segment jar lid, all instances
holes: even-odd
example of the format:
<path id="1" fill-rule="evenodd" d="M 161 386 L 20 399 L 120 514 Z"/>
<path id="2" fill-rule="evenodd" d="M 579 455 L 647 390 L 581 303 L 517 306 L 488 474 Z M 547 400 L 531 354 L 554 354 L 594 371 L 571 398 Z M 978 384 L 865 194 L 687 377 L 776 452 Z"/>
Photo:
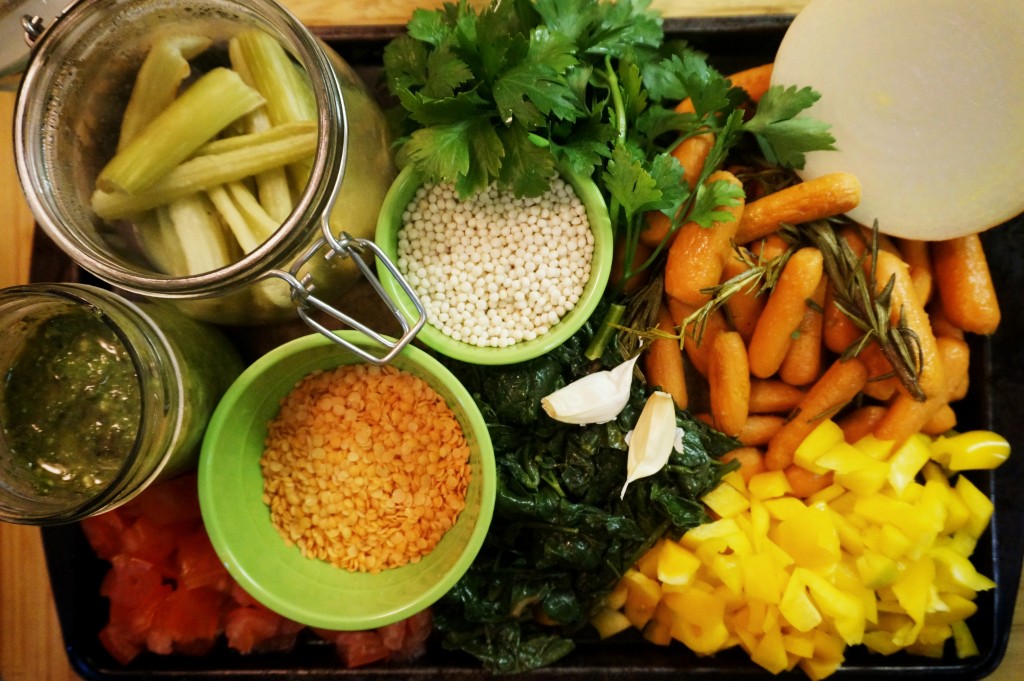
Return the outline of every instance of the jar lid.
<path id="1" fill-rule="evenodd" d="M 0 9 L 3 15 L 0 19 L 0 89 L 14 89 L 29 59 L 32 41 L 48 26 L 71 4 L 66 0 L 0 0 Z"/>

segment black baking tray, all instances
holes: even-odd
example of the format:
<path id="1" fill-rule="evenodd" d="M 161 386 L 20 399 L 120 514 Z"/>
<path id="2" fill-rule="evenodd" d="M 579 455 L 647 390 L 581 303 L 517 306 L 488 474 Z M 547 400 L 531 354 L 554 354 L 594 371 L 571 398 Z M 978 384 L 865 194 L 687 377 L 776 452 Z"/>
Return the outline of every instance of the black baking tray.
<path id="1" fill-rule="evenodd" d="M 150 679 L 185 680 L 328 679 L 363 680 L 482 679 L 490 677 L 472 657 L 445 651 L 433 640 L 424 656 L 409 664 L 373 666 L 354 670 L 343 669 L 332 645 L 311 636 L 301 638 L 292 653 L 241 656 L 222 645 L 204 657 L 141 655 L 128 666 L 121 666 L 108 655 L 96 637 L 107 618 L 107 603 L 98 592 L 108 564 L 96 558 L 77 524 L 42 529 L 45 554 L 67 655 L 74 670 L 85 679 Z M 994 578 L 999 587 L 978 597 L 979 610 L 969 621 L 981 655 L 959 661 L 948 645 L 945 658 L 935 660 L 901 654 L 885 657 L 868 653 L 862 646 L 847 650 L 847 661 L 833 679 L 980 679 L 997 669 L 1006 650 L 1021 572 L 1024 543 L 1024 496 L 1020 492 L 1024 478 L 1021 455 L 1015 453 L 998 471 L 971 474 L 971 478 L 995 503 L 994 521 L 977 546 L 974 561 L 980 571 Z M 961 427 L 992 429 L 1006 436 L 1015 450 L 1024 440 L 1024 420 L 1019 415 L 1024 394 L 1024 371 L 1019 344 L 1024 335 L 1024 309 L 1012 303 L 1014 294 L 1024 289 L 1024 216 L 983 235 L 1005 316 L 997 335 L 972 339 L 971 393 L 957 406 Z M 575 651 L 553 666 L 522 675 L 531 679 L 592 681 L 630 678 L 753 679 L 772 678 L 737 648 L 711 657 L 698 657 L 677 643 L 665 648 L 645 643 L 636 632 L 627 632 L 606 641 L 582 637 Z M 669 38 L 685 40 L 708 53 L 718 69 L 727 72 L 770 61 L 792 16 L 777 16 L 665 20 Z M 370 85 L 378 84 L 382 48 L 401 28 L 373 27 L 325 27 L 313 29 L 361 73 Z M 96 281 L 76 267 L 38 230 L 32 264 L 32 281 Z M 269 336 L 283 338 L 309 330 L 287 325 Z M 780 678 L 807 678 L 799 670 Z M 242 347 L 243 353 L 258 354 L 258 347 Z"/>

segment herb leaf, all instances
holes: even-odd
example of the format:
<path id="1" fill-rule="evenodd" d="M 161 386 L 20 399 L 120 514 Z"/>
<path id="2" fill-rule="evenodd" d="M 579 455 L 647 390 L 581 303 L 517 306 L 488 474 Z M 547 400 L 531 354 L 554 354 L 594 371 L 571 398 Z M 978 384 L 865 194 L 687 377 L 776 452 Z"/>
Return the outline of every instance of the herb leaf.
<path id="1" fill-rule="evenodd" d="M 786 87 L 774 85 L 765 93 L 758 105 L 756 114 L 744 124 L 744 130 L 753 134 L 768 162 L 789 168 L 801 169 L 805 162 L 805 153 L 809 151 L 834 149 L 835 138 L 828 132 L 829 126 L 817 120 L 796 116 L 820 98 L 819 94 L 808 87 L 798 89 L 794 86 Z"/>

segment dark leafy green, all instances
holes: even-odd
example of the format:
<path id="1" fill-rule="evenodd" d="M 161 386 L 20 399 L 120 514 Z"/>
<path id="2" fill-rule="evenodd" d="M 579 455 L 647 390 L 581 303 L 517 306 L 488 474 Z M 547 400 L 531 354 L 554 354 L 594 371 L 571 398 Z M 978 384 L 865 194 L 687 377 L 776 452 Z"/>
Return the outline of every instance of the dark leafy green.
<path id="1" fill-rule="evenodd" d="M 684 430 L 683 453 L 674 452 L 664 471 L 634 483 L 620 500 L 626 469 L 626 435 L 638 419 L 648 392 L 642 382 L 635 380 L 628 405 L 614 422 L 583 427 L 550 420 L 541 407 L 542 396 L 604 365 L 586 360 L 583 353 L 602 310 L 583 329 L 558 349 L 535 360 L 511 366 L 487 367 L 448 362 L 480 404 L 494 442 L 499 481 L 494 519 L 482 549 L 466 576 L 435 607 L 435 621 L 447 647 L 467 652 L 481 660 L 487 669 L 500 673 L 520 672 L 552 663 L 573 649 L 572 635 L 579 631 L 628 567 L 661 535 L 678 535 L 708 519 L 700 497 L 716 486 L 729 467 L 717 459 L 738 443 L 715 432 L 685 412 L 677 413 L 677 422 Z M 604 359 L 609 366 L 621 360 L 610 355 Z"/>

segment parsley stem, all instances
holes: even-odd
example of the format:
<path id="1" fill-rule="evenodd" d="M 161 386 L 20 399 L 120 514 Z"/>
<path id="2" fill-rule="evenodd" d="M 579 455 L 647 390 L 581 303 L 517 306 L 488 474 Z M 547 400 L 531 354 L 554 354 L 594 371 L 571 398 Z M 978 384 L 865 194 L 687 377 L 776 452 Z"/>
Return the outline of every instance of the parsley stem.
<path id="1" fill-rule="evenodd" d="M 625 312 L 625 305 L 618 303 L 612 303 L 601 322 L 585 352 L 585 356 L 590 360 L 594 361 L 601 357 L 605 348 L 612 337 Z"/>

